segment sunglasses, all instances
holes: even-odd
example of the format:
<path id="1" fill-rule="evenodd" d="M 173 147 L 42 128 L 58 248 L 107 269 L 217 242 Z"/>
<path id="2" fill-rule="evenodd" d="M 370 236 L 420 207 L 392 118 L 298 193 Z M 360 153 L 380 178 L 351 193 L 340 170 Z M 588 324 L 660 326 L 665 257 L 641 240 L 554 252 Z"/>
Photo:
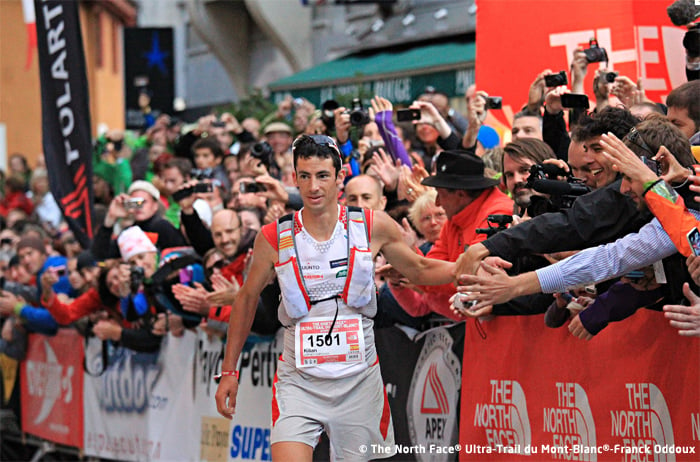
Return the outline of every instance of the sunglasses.
<path id="1" fill-rule="evenodd" d="M 321 146 L 328 146 L 334 149 L 340 157 L 340 152 L 336 142 L 333 138 L 325 135 L 306 135 L 298 138 L 293 143 L 292 147 L 293 151 L 297 146 L 300 140 L 307 138 L 310 138 L 316 145 Z"/>
<path id="2" fill-rule="evenodd" d="M 652 150 L 649 146 L 644 140 L 641 135 L 636 129 L 635 127 L 632 127 L 629 132 L 624 138 L 629 141 L 646 152 L 650 153 L 652 157 L 656 155 L 656 152 Z"/>

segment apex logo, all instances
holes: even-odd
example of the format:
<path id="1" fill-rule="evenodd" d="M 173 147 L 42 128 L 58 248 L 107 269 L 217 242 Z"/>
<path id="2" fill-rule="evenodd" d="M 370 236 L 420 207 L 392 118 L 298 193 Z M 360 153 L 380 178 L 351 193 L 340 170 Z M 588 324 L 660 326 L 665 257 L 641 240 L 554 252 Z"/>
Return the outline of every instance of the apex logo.
<path id="1" fill-rule="evenodd" d="M 448 414 L 450 408 L 446 393 L 437 371 L 438 367 L 436 363 L 431 363 L 423 385 L 423 393 L 421 403 L 421 413 L 428 414 Z"/>
<path id="2" fill-rule="evenodd" d="M 452 350 L 453 340 L 448 330 L 441 328 L 426 333 L 424 345 L 416 364 L 408 395 L 407 413 L 411 443 L 428 447 L 432 444 L 440 446 L 448 446 L 456 444 L 458 439 L 455 413 L 450 411 L 456 408 L 461 384 L 461 362 Z M 415 457 L 420 461 L 448 461 L 447 454 L 423 453 L 418 452 Z"/>

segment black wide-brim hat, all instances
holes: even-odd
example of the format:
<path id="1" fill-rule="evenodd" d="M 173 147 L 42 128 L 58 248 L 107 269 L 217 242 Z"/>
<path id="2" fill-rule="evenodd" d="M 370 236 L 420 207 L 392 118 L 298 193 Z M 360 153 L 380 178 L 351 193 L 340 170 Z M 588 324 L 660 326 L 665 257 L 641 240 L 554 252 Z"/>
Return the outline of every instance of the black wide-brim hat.
<path id="1" fill-rule="evenodd" d="M 484 189 L 498 185 L 500 180 L 489 178 L 484 176 L 484 165 L 482 159 L 472 154 L 462 151 L 444 151 L 439 154 L 436 162 L 437 166 L 435 175 L 425 178 L 422 182 L 423 185 L 440 188 L 460 190 L 475 190 Z"/>

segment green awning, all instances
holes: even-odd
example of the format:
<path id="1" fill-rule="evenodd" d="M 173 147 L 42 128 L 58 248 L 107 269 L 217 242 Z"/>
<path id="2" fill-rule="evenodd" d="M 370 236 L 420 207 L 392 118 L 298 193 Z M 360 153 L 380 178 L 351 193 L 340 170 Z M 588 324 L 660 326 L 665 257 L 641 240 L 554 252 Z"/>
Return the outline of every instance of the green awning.
<path id="1" fill-rule="evenodd" d="M 463 96 L 467 86 L 473 82 L 473 71 L 475 55 L 475 43 L 446 43 L 422 46 L 396 52 L 386 51 L 370 55 L 354 55 L 323 63 L 290 76 L 269 84 L 269 88 L 275 99 L 281 98 L 289 92 L 296 97 L 304 97 L 317 104 L 336 95 L 356 93 L 362 90 L 382 95 L 397 103 L 412 101 L 427 85 L 431 85 L 451 96 Z"/>

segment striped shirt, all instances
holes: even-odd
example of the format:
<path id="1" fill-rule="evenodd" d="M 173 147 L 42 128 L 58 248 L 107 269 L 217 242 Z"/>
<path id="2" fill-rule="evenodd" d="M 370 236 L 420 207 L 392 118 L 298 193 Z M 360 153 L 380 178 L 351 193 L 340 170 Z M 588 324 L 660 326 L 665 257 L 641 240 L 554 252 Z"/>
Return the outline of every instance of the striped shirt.
<path id="1" fill-rule="evenodd" d="M 670 238 L 663 228 L 658 219 L 654 218 L 651 222 L 645 225 L 636 233 L 629 234 L 611 243 L 587 249 L 559 262 L 536 271 L 543 293 L 550 293 L 563 292 L 569 289 L 622 276 L 630 271 L 645 267 L 674 254 L 678 251 Z M 696 218 L 700 220 L 700 211 L 689 210 Z"/>

